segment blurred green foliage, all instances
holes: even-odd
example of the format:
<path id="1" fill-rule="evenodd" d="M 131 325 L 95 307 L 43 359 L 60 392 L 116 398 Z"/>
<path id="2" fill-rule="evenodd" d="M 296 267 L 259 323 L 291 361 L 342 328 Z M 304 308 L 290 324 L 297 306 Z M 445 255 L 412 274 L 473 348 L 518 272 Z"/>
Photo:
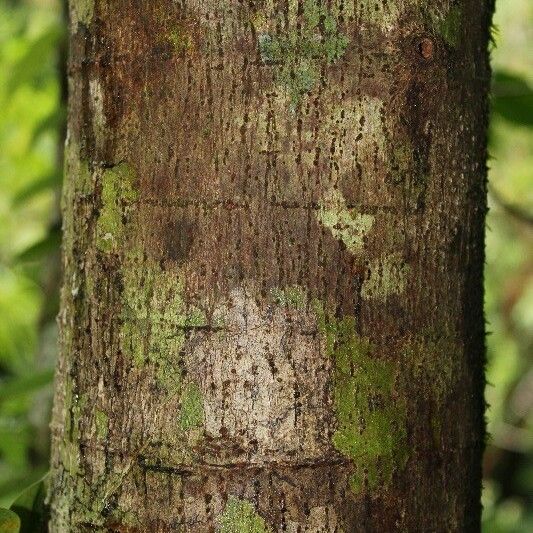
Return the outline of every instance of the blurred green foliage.
<path id="1" fill-rule="evenodd" d="M 41 477 L 47 469 L 48 434 L 47 430 L 53 365 L 56 351 L 55 316 L 57 312 L 57 253 L 59 238 L 57 200 L 61 177 L 59 140 L 64 113 L 61 78 L 58 68 L 61 45 L 65 31 L 59 2 L 49 0 L 0 2 L 0 306 L 0 447 L 0 506 L 6 506 L 24 488 Z"/>
<path id="2" fill-rule="evenodd" d="M 533 3 L 528 0 L 497 0 L 495 43 L 493 54 L 494 75 L 489 150 L 491 155 L 489 181 L 489 212 L 487 224 L 486 307 L 487 326 L 490 333 L 487 339 L 488 355 L 486 400 L 489 405 L 487 417 L 490 436 L 484 460 L 484 516 L 483 529 L 485 533 L 524 533 L 533 531 L 533 47 Z"/>
<path id="3" fill-rule="evenodd" d="M 58 208 L 64 128 L 64 78 L 61 68 L 65 33 L 60 0 L 3 1 L 0 5 L 0 312 L 0 494 L 0 506 L 8 506 L 23 488 L 38 480 L 47 469 L 49 411 L 52 369 L 56 353 L 56 315 L 59 283 L 58 268 L 59 219 Z M 487 225 L 486 310 L 489 331 L 487 376 L 488 426 L 491 435 L 485 456 L 484 525 L 485 533 L 522 533 L 533 531 L 533 137 L 533 4 L 528 0 L 499 0 L 496 16 L 492 118 L 490 133 L 490 210 Z"/>

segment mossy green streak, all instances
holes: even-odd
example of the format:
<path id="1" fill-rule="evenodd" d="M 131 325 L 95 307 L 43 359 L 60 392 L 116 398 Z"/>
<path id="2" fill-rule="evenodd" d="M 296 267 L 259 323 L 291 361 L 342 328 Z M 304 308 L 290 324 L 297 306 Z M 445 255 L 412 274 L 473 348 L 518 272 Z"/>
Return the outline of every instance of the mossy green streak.
<path id="1" fill-rule="evenodd" d="M 136 200 L 138 195 L 135 187 L 136 181 L 136 175 L 132 168 L 124 162 L 103 172 L 101 182 L 101 207 L 96 229 L 97 247 L 104 252 L 112 252 L 118 249 L 121 241 L 124 235 L 124 217 L 126 216 L 129 206 Z"/>
<path id="2" fill-rule="evenodd" d="M 79 23 L 89 26 L 93 20 L 95 4 L 95 0 L 72 0 L 73 17 L 73 21 L 76 25 Z"/>
<path id="3" fill-rule="evenodd" d="M 100 440 L 104 440 L 107 438 L 108 432 L 109 417 L 105 412 L 99 409 L 95 409 L 95 420 L 96 432 L 97 436 Z"/>
<path id="4" fill-rule="evenodd" d="M 448 45 L 454 48 L 456 48 L 459 44 L 461 33 L 461 27 L 463 20 L 463 14 L 461 8 L 458 6 L 452 6 L 445 17 L 439 18 L 434 15 L 434 23 L 440 34 Z"/>
<path id="5" fill-rule="evenodd" d="M 182 395 L 180 418 L 180 429 L 187 430 L 196 427 L 201 427 L 204 422 L 204 418 L 203 399 L 201 391 L 199 387 L 196 383 L 189 383 L 184 388 Z"/>
<path id="6" fill-rule="evenodd" d="M 224 512 L 221 518 L 219 533 L 271 533 L 272 531 L 267 525 L 264 519 L 258 515 L 252 503 L 248 501 L 239 499 L 230 495 L 228 499 Z"/>
<path id="7" fill-rule="evenodd" d="M 137 367 L 141 367 L 148 363 L 155 367 L 158 381 L 168 389 L 176 389 L 181 381 L 179 366 L 180 355 L 185 339 L 186 329 L 207 325 L 205 314 L 198 308 L 186 306 L 183 297 L 183 279 L 180 271 L 172 269 L 166 270 L 156 261 L 145 257 L 141 249 L 135 247 L 126 257 L 123 268 L 123 303 L 121 337 L 122 347 L 132 358 Z"/>
<path id="8" fill-rule="evenodd" d="M 192 48 L 193 44 L 191 36 L 188 34 L 184 28 L 178 26 L 171 31 L 167 36 L 167 40 L 170 42 L 177 53 L 182 53 L 186 52 Z"/>
<path id="9" fill-rule="evenodd" d="M 273 288 L 271 291 L 271 295 L 276 303 L 284 307 L 290 307 L 298 309 L 303 309 L 307 301 L 307 298 L 303 290 L 298 285 L 294 285 L 284 288 Z"/>
<path id="10" fill-rule="evenodd" d="M 333 360 L 334 406 L 338 425 L 332 439 L 334 447 L 344 455 L 353 460 L 355 471 L 350 481 L 351 487 L 355 492 L 361 492 L 366 487 L 371 490 L 390 483 L 395 470 L 402 469 L 407 460 L 406 409 L 405 402 L 401 395 L 395 396 L 396 372 L 393 363 L 377 358 L 370 340 L 356 334 L 356 322 L 354 316 L 346 316 L 339 319 L 331 317 L 318 304 L 317 309 L 319 329 L 325 337 L 326 352 Z"/>

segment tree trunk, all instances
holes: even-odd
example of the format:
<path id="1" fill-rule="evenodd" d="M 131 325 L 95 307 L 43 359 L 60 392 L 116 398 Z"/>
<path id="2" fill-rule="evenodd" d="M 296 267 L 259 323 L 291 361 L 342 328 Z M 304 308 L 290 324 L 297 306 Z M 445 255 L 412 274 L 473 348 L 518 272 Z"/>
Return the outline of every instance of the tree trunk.
<path id="1" fill-rule="evenodd" d="M 64 198 L 64 282 L 60 323 L 62 329 L 52 428 L 51 531 L 222 532 L 393 532 L 480 531 L 481 456 L 484 440 L 484 387 L 483 250 L 490 1 L 352 0 L 72 0 L 69 75 L 70 96 Z"/>

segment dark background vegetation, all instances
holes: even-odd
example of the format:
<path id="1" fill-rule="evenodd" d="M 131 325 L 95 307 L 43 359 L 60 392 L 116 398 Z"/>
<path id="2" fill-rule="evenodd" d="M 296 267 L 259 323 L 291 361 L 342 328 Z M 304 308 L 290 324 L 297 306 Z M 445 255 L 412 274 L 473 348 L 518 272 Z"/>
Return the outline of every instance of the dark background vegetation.
<path id="1" fill-rule="evenodd" d="M 0 0 L 0 507 L 7 507 L 24 488 L 41 478 L 47 470 L 49 448 L 48 425 L 57 333 L 55 318 L 58 310 L 60 229 L 59 200 L 61 183 L 65 109 L 64 64 L 66 29 L 61 0 Z M 533 532 L 533 113 L 533 2 L 529 0 L 498 0 L 495 21 L 494 77 L 490 137 L 490 210 L 487 225 L 486 308 L 489 333 L 487 378 L 488 426 L 491 435 L 484 461 L 484 532 Z"/>

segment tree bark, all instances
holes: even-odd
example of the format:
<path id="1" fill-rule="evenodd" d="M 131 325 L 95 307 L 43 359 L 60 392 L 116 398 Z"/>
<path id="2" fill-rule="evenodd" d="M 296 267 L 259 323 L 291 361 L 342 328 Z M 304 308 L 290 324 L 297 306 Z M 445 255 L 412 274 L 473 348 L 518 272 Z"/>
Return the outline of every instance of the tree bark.
<path id="1" fill-rule="evenodd" d="M 481 456 L 484 443 L 484 352 L 483 281 L 489 26 L 492 9 L 490 0 L 445 0 L 429 3 L 418 0 L 203 0 L 71 0 L 68 130 L 66 148 L 61 339 L 52 424 L 51 531 L 238 532 L 480 531 Z"/>

